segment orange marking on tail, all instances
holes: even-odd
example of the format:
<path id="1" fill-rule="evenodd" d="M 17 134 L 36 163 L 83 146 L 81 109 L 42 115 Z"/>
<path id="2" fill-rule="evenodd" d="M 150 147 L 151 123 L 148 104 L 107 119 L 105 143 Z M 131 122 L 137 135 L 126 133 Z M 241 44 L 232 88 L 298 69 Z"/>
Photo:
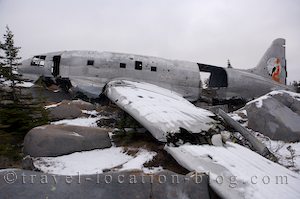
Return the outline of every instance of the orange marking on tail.
<path id="1" fill-rule="evenodd" d="M 276 67 L 275 65 L 276 68 L 274 72 L 272 74 L 272 78 L 275 82 L 276 81 L 280 83 L 280 77 L 279 76 L 281 72 L 280 58 L 279 60 L 277 57 L 276 62 Z"/>

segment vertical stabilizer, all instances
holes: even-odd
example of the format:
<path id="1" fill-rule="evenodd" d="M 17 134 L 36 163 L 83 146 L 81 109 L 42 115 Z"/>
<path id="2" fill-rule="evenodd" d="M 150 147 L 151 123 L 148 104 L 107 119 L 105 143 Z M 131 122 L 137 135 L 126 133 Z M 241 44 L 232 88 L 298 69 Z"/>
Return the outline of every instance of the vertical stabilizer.
<path id="1" fill-rule="evenodd" d="M 286 66 L 285 51 L 285 39 L 279 38 L 274 40 L 261 59 L 256 67 L 252 69 L 250 69 L 250 71 L 258 75 L 265 76 L 263 77 L 268 77 L 273 80 L 282 84 L 286 84 L 287 72 Z"/>

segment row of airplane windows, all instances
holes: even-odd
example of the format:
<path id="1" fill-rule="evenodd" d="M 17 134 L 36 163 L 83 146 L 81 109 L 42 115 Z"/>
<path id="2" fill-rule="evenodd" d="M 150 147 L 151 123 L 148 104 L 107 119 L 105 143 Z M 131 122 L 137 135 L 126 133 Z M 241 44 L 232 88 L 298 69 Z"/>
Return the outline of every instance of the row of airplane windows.
<path id="1" fill-rule="evenodd" d="M 135 61 L 135 69 L 138 70 L 142 70 L 142 62 L 140 61 Z M 94 64 L 94 60 L 87 60 L 87 65 L 90 66 L 88 65 L 93 66 Z M 153 66 L 151 66 L 151 71 L 155 72 L 157 71 L 157 67 Z M 120 68 L 126 68 L 126 63 L 120 63 Z"/>
<path id="2" fill-rule="evenodd" d="M 31 63 L 32 66 L 44 66 L 45 62 L 46 56 L 42 55 L 38 56 L 34 56 Z M 138 70 L 142 70 L 142 62 L 140 61 L 135 61 L 135 69 Z M 87 65 L 89 66 L 93 66 L 94 64 L 94 60 L 87 60 Z M 155 72 L 157 71 L 157 67 L 153 66 L 151 66 L 151 71 Z M 126 68 L 126 63 L 120 63 L 120 68 Z"/>

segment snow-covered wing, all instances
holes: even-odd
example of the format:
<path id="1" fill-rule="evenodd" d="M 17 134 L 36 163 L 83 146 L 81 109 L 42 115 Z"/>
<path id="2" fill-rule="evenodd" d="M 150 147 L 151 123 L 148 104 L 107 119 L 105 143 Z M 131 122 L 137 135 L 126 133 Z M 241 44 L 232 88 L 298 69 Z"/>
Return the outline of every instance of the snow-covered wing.
<path id="1" fill-rule="evenodd" d="M 166 146 L 165 149 L 179 164 L 191 171 L 204 172 L 208 173 L 210 180 L 210 186 L 223 198 L 228 198 L 232 199 L 237 198 L 255 198 L 257 199 L 270 198 L 274 199 L 278 198 L 292 198 L 296 199 L 300 198 L 300 192 L 299 188 L 300 180 L 300 175 L 295 172 L 291 171 L 284 167 L 267 159 L 252 151 L 238 144 L 227 142 L 224 147 L 220 147 L 208 145 L 183 145 L 179 147 L 170 147 Z"/>
<path id="2" fill-rule="evenodd" d="M 124 80 L 115 80 L 108 83 L 105 93 L 109 99 L 116 103 L 117 105 L 128 113 L 147 129 L 157 140 L 167 142 L 166 137 L 168 133 L 177 133 L 180 131 L 180 127 L 185 129 L 193 133 L 199 133 L 202 131 L 206 131 L 213 127 L 215 121 L 211 118 L 214 114 L 206 110 L 196 107 L 177 93 L 171 91 L 149 83 Z"/>

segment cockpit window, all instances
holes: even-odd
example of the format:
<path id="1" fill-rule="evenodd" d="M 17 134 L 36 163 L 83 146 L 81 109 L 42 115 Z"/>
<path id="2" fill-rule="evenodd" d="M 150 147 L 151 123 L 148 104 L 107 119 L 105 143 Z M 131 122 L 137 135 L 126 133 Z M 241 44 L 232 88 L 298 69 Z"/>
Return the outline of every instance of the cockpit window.
<path id="1" fill-rule="evenodd" d="M 45 61 L 46 57 L 45 55 L 38 55 L 33 57 L 31 62 L 31 66 L 38 66 L 43 67 L 45 65 Z"/>

